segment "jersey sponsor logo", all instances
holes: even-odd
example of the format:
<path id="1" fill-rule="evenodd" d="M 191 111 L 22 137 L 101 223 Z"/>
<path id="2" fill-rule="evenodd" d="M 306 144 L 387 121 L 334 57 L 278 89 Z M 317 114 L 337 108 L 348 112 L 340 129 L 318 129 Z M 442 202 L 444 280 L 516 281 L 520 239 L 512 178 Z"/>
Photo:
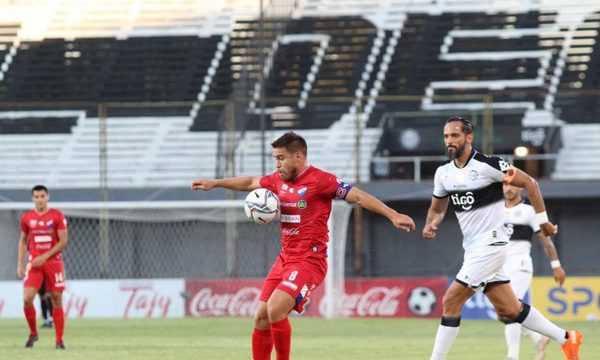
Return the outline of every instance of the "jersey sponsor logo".
<path id="1" fill-rule="evenodd" d="M 462 207 L 462 209 L 466 211 L 470 210 L 473 206 L 475 199 L 473 193 L 474 192 L 469 191 L 462 195 L 457 194 L 453 194 L 451 195 L 451 199 L 453 203 L 453 205 Z"/>
<path id="2" fill-rule="evenodd" d="M 37 243 L 51 242 L 52 241 L 52 237 L 51 236 L 43 235 L 36 235 L 38 236 L 34 236 L 34 242 Z"/>
<path id="3" fill-rule="evenodd" d="M 307 202 L 304 200 L 300 200 L 299 202 L 298 200 L 297 206 L 298 208 L 303 209 L 307 207 Z"/>
<path id="4" fill-rule="evenodd" d="M 297 205 L 297 203 L 293 202 L 281 202 L 280 205 L 280 207 L 294 207 L 294 209 Z"/>
<path id="5" fill-rule="evenodd" d="M 303 196 L 304 196 L 307 190 L 307 187 L 304 187 L 299 190 L 298 191 L 298 195 Z"/>
<path id="6" fill-rule="evenodd" d="M 32 219 L 31 221 L 30 219 L 29 226 L 30 227 L 36 227 L 37 223 L 37 220 Z"/>
<path id="7" fill-rule="evenodd" d="M 44 226 L 44 221 L 39 221 L 38 224 L 40 226 Z"/>
<path id="8" fill-rule="evenodd" d="M 295 236 L 300 234 L 300 232 L 299 228 L 286 228 L 282 229 L 282 234 L 286 236 Z"/>
<path id="9" fill-rule="evenodd" d="M 300 223 L 301 221 L 301 216 L 299 215 L 292 215 L 282 214 L 281 217 L 281 222 L 294 223 Z"/>

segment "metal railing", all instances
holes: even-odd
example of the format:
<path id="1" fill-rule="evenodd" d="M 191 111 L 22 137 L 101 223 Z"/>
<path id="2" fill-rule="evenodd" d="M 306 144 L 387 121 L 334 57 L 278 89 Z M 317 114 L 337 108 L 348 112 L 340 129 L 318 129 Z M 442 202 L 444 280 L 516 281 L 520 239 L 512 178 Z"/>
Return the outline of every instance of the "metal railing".
<path id="1" fill-rule="evenodd" d="M 377 156 L 373 157 L 372 161 L 374 168 L 374 172 L 381 174 L 388 173 L 392 163 L 404 163 L 413 165 L 414 172 L 412 180 L 417 183 L 423 181 L 422 170 L 423 163 L 441 163 L 448 160 L 447 156 L 441 155 L 433 155 L 431 156 Z M 496 155 L 503 157 L 511 163 L 514 163 L 516 160 L 521 161 L 556 161 L 558 157 L 558 154 L 554 153 L 552 154 L 532 154 L 524 156 L 517 156 L 513 154 L 502 154 Z"/>

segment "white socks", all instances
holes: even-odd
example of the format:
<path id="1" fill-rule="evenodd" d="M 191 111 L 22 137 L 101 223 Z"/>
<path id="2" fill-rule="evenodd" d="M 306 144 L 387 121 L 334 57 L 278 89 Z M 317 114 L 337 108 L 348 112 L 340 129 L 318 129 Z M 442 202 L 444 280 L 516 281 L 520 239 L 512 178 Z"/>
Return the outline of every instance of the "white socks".
<path id="1" fill-rule="evenodd" d="M 450 326 L 440 325 L 437 332 L 434 346 L 432 354 L 429 360 L 444 360 L 450 349 L 459 331 L 459 326 Z"/>
<path id="2" fill-rule="evenodd" d="M 556 341 L 561 345 L 565 343 L 566 341 L 565 335 L 566 331 L 560 328 L 551 322 L 547 319 L 536 309 L 534 307 L 530 307 L 528 315 L 525 318 L 521 323 L 525 327 L 533 331 L 547 336 L 552 339 Z"/>
<path id="3" fill-rule="evenodd" d="M 505 336 L 507 344 L 508 349 L 508 353 L 507 357 L 513 359 L 517 359 L 519 358 L 521 330 L 521 324 L 517 323 L 505 324 Z"/>

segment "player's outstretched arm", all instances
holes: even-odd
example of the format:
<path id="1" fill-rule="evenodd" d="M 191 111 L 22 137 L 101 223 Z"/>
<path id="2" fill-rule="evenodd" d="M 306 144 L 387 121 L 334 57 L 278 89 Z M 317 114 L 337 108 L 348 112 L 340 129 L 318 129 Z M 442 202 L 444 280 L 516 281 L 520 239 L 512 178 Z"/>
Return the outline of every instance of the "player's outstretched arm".
<path id="1" fill-rule="evenodd" d="M 192 181 L 191 189 L 195 191 L 201 190 L 208 191 L 214 188 L 223 188 L 236 191 L 251 191 L 260 188 L 259 177 L 232 177 L 234 178 L 214 179 L 207 179 L 199 178 Z"/>
<path id="2" fill-rule="evenodd" d="M 558 227 L 549 221 L 547 215 L 544 202 L 539 185 L 535 179 L 526 173 L 512 165 L 505 177 L 505 182 L 512 185 L 524 188 L 526 190 L 529 199 L 536 213 L 536 217 L 544 235 L 549 236 L 555 235 L 558 231 Z"/>
<path id="3" fill-rule="evenodd" d="M 562 286 L 566 278 L 566 274 L 560 263 L 558 255 L 555 247 L 551 238 L 543 235 L 541 232 L 538 232 L 538 236 L 539 240 L 543 247 L 546 255 L 550 261 L 555 281 L 561 286 Z"/>
<path id="4" fill-rule="evenodd" d="M 415 224 L 413 219 L 407 215 L 401 214 L 387 206 L 381 201 L 372 195 L 360 189 L 353 187 L 347 194 L 346 200 L 351 203 L 357 204 L 362 207 L 373 212 L 380 214 L 388 218 L 396 228 L 409 232 L 415 229 Z"/>
<path id="5" fill-rule="evenodd" d="M 432 197 L 432 201 L 427 215 L 426 223 L 422 231 L 423 238 L 431 240 L 435 238 L 437 234 L 436 232 L 439 225 L 443 220 L 446 212 L 449 201 L 448 197 L 440 198 Z"/>
<path id="6" fill-rule="evenodd" d="M 27 234 L 23 232 L 21 232 L 18 248 L 18 254 L 17 271 L 17 275 L 19 279 L 23 278 L 25 275 L 25 269 L 23 263 L 24 258 L 27 250 Z"/>

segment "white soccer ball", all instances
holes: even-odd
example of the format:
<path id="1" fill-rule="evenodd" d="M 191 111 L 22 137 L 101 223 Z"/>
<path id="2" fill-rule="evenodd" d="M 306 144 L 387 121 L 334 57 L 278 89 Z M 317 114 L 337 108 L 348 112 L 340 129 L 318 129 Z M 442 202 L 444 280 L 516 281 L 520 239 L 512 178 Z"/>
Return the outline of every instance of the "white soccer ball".
<path id="1" fill-rule="evenodd" d="M 437 300 L 435 293 L 430 289 L 426 287 L 416 287 L 410 292 L 408 299 L 408 306 L 410 311 L 414 314 L 420 316 L 425 316 L 430 314 L 434 310 Z"/>
<path id="2" fill-rule="evenodd" d="M 244 208 L 246 215 L 256 223 L 259 224 L 267 224 L 276 219 L 279 212 L 279 200 L 273 192 L 263 188 L 259 188 L 252 191 L 248 194 L 245 200 Z"/>

